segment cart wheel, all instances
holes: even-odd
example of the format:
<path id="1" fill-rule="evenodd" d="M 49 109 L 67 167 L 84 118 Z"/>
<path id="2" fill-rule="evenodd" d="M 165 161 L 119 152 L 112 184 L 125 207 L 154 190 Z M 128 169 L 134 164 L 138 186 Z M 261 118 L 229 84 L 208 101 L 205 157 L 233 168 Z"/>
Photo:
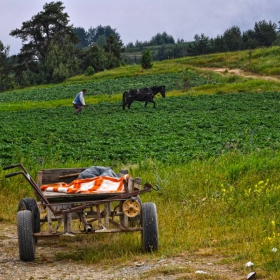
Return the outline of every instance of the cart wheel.
<path id="1" fill-rule="evenodd" d="M 129 227 L 136 227 L 140 225 L 141 221 L 140 214 L 139 214 L 134 217 L 128 217 L 128 223 Z M 140 210 L 142 207 L 142 201 L 139 195 L 138 195 L 136 200 L 139 204 L 140 206 Z M 120 221 L 122 225 L 124 224 L 123 217 L 122 215 L 120 218 Z"/>
<path id="2" fill-rule="evenodd" d="M 134 217 L 128 218 L 130 227 L 136 227 L 140 225 L 141 223 L 141 215 L 139 214 Z M 140 197 L 141 196 L 137 196 L 137 201 L 140 205 L 141 210 L 142 208 L 142 201 Z"/>
<path id="3" fill-rule="evenodd" d="M 31 211 L 27 210 L 22 210 L 17 213 L 17 222 L 18 238 L 19 252 L 20 260 L 25 261 L 31 261 L 35 260 L 35 239 L 33 236 L 33 216 Z"/>
<path id="4" fill-rule="evenodd" d="M 145 252 L 150 252 L 159 250 L 158 249 L 158 228 L 157 209 L 155 203 L 149 202 L 147 202 L 142 204 L 142 221 L 141 219 L 143 229 L 142 232 L 142 247 Z"/>
<path id="5" fill-rule="evenodd" d="M 39 233 L 40 231 L 40 213 L 36 202 L 34 198 L 22 198 L 18 205 L 18 211 L 27 210 L 31 211 L 32 212 L 34 227 L 34 233 Z M 37 242 L 37 239 L 36 240 Z"/>

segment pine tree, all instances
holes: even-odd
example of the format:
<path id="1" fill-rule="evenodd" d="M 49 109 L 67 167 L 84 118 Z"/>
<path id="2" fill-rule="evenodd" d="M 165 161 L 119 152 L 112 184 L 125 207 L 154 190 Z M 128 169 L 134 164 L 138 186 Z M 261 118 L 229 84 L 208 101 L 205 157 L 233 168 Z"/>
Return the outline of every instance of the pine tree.
<path id="1" fill-rule="evenodd" d="M 147 69 L 152 68 L 153 64 L 152 63 L 152 59 L 151 54 L 149 49 L 145 51 L 144 51 L 142 55 L 141 61 L 141 65 L 143 69 Z"/>

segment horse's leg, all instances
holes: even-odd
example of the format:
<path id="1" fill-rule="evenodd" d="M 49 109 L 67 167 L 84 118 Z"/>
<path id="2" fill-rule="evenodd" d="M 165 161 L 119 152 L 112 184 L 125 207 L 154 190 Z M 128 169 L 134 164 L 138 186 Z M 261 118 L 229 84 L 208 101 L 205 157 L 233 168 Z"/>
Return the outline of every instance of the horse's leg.
<path id="1" fill-rule="evenodd" d="M 133 101 L 132 101 L 128 103 L 128 109 L 130 109 L 131 105 Z"/>
<path id="2" fill-rule="evenodd" d="M 152 101 L 151 100 L 149 97 L 146 97 L 145 100 L 145 107 L 147 107 L 148 103 Z"/>
<path id="3" fill-rule="evenodd" d="M 152 100 L 151 102 L 154 104 L 153 107 L 154 109 L 156 106 L 156 105 L 155 101 Z"/>

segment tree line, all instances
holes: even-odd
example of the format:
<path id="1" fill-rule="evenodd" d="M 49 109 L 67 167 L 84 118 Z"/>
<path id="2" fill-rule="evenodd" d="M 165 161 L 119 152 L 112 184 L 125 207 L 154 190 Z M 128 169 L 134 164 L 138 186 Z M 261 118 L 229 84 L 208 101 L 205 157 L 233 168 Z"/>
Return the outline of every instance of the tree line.
<path id="1" fill-rule="evenodd" d="M 225 30 L 223 34 L 211 39 L 203 33 L 201 34 L 195 34 L 193 42 L 186 42 L 182 39 L 178 39 L 176 43 L 173 37 L 166 34 L 167 33 L 158 34 L 149 41 L 142 42 L 136 41 L 136 44 L 130 43 L 126 46 L 126 63 L 137 63 L 141 58 L 132 55 L 133 54 L 150 48 L 152 54 L 153 60 L 161 60 L 177 58 L 188 56 L 193 56 L 214 53 L 254 49 L 261 47 L 268 47 L 274 45 L 280 45 L 280 28 L 277 28 L 277 24 L 270 21 L 269 22 L 263 21 L 256 22 L 253 29 L 242 32 L 238 26 L 234 26 Z M 161 42 L 156 50 L 153 50 L 153 46 L 155 46 L 155 42 Z"/>
<path id="2" fill-rule="evenodd" d="M 97 72 L 118 67 L 122 64 L 135 63 L 141 63 L 143 68 L 152 68 L 152 60 L 162 60 L 170 58 L 177 58 L 189 55 L 197 55 L 221 52 L 251 49 L 259 47 L 267 47 L 273 45 L 280 45 L 279 29 L 275 23 L 263 21 L 255 23 L 254 29 L 246 31 L 242 33 L 239 27 L 234 26 L 226 30 L 223 35 L 211 39 L 203 34 L 194 36 L 194 41 L 188 43 L 179 38 L 176 43 L 174 38 L 165 32 L 156 34 L 150 41 L 131 43 L 124 46 L 120 34 L 109 26 L 90 27 L 87 31 L 81 27 L 75 27 L 69 24 L 69 16 L 64 11 L 63 3 L 59 1 L 44 4 L 42 11 L 35 15 L 29 20 L 22 23 L 22 27 L 11 31 L 10 35 L 22 40 L 22 47 L 17 55 L 9 56 L 9 46 L 5 46 L 0 40 L 0 92 L 14 88 L 51 83 L 59 83 L 72 76 L 80 74 L 91 75 Z M 129 57 L 124 54 L 139 52 L 143 55 L 136 57 Z M 151 48 L 157 46 L 156 50 Z"/>

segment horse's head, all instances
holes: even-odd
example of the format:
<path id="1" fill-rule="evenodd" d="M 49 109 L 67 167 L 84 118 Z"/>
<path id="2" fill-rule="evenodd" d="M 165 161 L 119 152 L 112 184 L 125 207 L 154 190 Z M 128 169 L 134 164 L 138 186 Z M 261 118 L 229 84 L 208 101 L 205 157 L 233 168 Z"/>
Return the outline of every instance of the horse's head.
<path id="1" fill-rule="evenodd" d="M 164 99 L 166 97 L 165 92 L 165 86 L 161 86 L 160 89 L 160 91 L 159 91 L 161 94 Z"/>

